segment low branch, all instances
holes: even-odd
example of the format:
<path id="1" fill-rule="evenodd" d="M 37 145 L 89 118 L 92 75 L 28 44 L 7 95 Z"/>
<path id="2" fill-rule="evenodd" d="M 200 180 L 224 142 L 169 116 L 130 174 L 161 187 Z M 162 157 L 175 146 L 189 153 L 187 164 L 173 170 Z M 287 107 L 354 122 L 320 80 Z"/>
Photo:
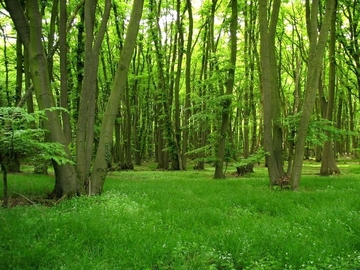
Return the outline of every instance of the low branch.
<path id="1" fill-rule="evenodd" d="M 31 85 L 25 93 L 20 100 L 17 105 L 17 107 L 21 107 L 20 108 L 24 106 L 25 102 L 27 101 L 30 96 L 32 96 L 32 93 L 34 89 L 33 85 Z"/>

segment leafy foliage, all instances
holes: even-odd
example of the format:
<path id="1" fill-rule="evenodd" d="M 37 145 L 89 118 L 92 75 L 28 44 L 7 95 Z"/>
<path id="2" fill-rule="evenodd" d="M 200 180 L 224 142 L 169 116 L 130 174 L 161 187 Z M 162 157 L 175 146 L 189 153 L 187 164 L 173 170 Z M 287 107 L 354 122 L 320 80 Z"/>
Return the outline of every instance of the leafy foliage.
<path id="1" fill-rule="evenodd" d="M 334 122 L 321 117 L 317 117 L 316 115 L 313 115 L 310 122 L 308 134 L 307 141 L 312 144 L 322 146 L 324 141 L 331 140 L 339 141 L 343 136 L 356 135 L 352 132 L 344 129 L 340 129 L 336 127 Z M 290 132 L 293 131 L 295 132 L 295 137 L 289 138 L 291 140 L 296 140 L 296 130 L 299 125 L 301 116 L 301 112 L 296 114 L 290 115 L 284 118 L 283 121 L 284 126 L 287 127 Z"/>
<path id="2" fill-rule="evenodd" d="M 46 130 L 35 127 L 35 122 L 44 118 L 45 117 L 43 113 L 28 114 L 24 109 L 16 107 L 0 107 L 0 163 L 5 167 L 16 156 L 21 158 L 30 157 L 39 157 L 44 160 L 53 160 L 59 164 L 64 164 L 71 161 L 67 158 L 63 146 L 57 142 L 46 142 L 45 140 Z"/>

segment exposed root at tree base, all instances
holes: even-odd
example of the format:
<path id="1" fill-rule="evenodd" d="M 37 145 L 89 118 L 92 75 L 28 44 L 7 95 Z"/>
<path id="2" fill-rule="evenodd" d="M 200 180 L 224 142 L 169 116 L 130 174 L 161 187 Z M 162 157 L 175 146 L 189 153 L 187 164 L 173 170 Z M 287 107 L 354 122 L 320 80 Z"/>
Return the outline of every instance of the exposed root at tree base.
<path id="1" fill-rule="evenodd" d="M 46 197 L 42 198 L 43 197 L 36 197 L 26 196 L 22 194 L 16 194 L 16 196 L 14 196 L 8 199 L 8 207 L 11 208 L 21 206 L 34 206 L 39 205 L 47 207 L 51 207 L 56 205 L 63 201 L 66 197 L 67 196 L 64 196 L 59 199 L 50 199 Z M 3 200 L 0 200 L 0 205 L 4 205 L 4 204 Z"/>

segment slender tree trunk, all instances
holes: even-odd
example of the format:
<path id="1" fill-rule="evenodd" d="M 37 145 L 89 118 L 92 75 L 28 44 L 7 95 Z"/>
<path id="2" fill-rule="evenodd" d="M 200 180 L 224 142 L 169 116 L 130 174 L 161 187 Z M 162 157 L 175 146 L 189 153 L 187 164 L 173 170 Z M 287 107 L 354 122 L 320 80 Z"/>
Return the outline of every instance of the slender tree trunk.
<path id="1" fill-rule="evenodd" d="M 189 124 L 190 112 L 191 78 L 191 56 L 192 52 L 191 48 L 192 44 L 193 26 L 193 20 L 191 0 L 187 0 L 186 2 L 189 20 L 188 31 L 188 36 L 186 50 L 186 58 L 185 81 L 186 91 L 185 95 L 184 114 L 182 145 L 182 169 L 186 171 L 187 160 L 187 156 L 186 154 L 188 150 L 189 134 Z"/>
<path id="2" fill-rule="evenodd" d="M 330 32 L 329 55 L 330 62 L 329 71 L 329 77 L 328 98 L 326 114 L 326 119 L 332 122 L 333 118 L 333 113 L 335 100 L 336 76 L 336 62 L 335 57 L 336 29 L 336 7 L 334 10 L 331 20 Z M 327 176 L 327 175 L 338 174 L 341 172 L 336 164 L 334 149 L 332 140 L 329 138 L 331 133 L 327 132 L 326 134 L 329 139 L 324 142 L 323 149 L 322 159 L 320 171 L 320 175 Z"/>
<path id="3" fill-rule="evenodd" d="M 120 58 L 115 76 L 114 81 L 107 106 L 104 115 L 101 127 L 99 145 L 97 150 L 89 184 L 89 194 L 101 194 L 107 173 L 107 165 L 111 156 L 111 149 L 113 138 L 113 129 L 118 109 L 118 105 L 122 96 L 124 93 L 126 85 L 128 72 L 136 42 L 140 21 L 143 9 L 143 0 L 134 0 L 129 24 L 128 26 L 123 48 L 120 54 Z"/>
<path id="4" fill-rule="evenodd" d="M 11 98 L 12 94 L 10 93 L 9 84 L 9 64 L 7 52 L 8 45 L 7 44 L 7 35 L 4 28 L 0 24 L 0 29 L 2 33 L 3 38 L 3 42 L 4 64 L 3 62 L 5 69 L 5 87 L 6 99 L 7 103 L 6 106 L 12 106 L 12 102 Z M 0 104 L 2 107 L 2 101 L 1 99 Z"/>
<path id="5" fill-rule="evenodd" d="M 180 91 L 180 81 L 182 73 L 182 66 L 184 51 L 184 36 L 182 28 L 182 19 L 180 18 L 181 8 L 181 0 L 177 0 L 176 2 L 177 16 L 176 23 L 178 30 L 178 36 L 177 45 L 174 54 L 177 50 L 177 68 L 175 78 L 174 86 L 175 98 L 175 112 L 174 116 L 175 120 L 175 134 L 176 140 L 180 146 L 182 136 L 181 135 L 181 127 L 180 104 L 180 99 L 179 95 Z M 181 155 L 181 167 L 183 170 L 186 169 L 186 163 L 184 167 L 184 158 L 186 161 L 186 153 L 183 149 L 183 145 L 182 144 Z M 186 86 L 187 88 L 187 83 Z"/>
<path id="6" fill-rule="evenodd" d="M 326 12 L 322 22 L 322 26 L 319 35 L 318 34 L 317 22 L 318 16 L 318 8 L 319 0 L 313 0 L 312 4 L 310 21 L 309 34 L 310 43 L 307 79 L 305 86 L 305 96 L 302 108 L 302 113 L 295 145 L 295 152 L 293 169 L 291 175 L 291 183 L 293 190 L 297 190 L 299 186 L 303 162 L 304 150 L 308 128 L 315 102 L 324 53 L 328 34 L 330 27 L 330 21 L 333 13 L 335 0 L 331 0 L 327 1 Z M 308 6 L 308 0 L 307 1 Z"/>
<path id="7" fill-rule="evenodd" d="M 3 175 L 3 207 L 8 208 L 9 206 L 8 189 L 8 182 L 7 173 L 7 169 L 5 165 L 1 164 L 1 168 Z"/>
<path id="8" fill-rule="evenodd" d="M 131 99 L 133 102 L 134 110 L 135 110 L 133 118 L 132 128 L 134 141 L 134 159 L 135 165 L 141 165 L 142 161 L 141 150 L 141 136 L 140 127 L 141 113 L 140 102 L 142 93 L 141 92 L 141 87 L 137 78 L 134 83 Z M 141 59 L 143 47 L 140 41 L 139 44 L 135 50 L 135 54 L 133 60 L 133 73 L 139 76 L 142 72 L 143 66 Z"/>
<path id="9" fill-rule="evenodd" d="M 222 111 L 222 118 L 220 132 L 220 136 L 217 147 L 217 151 L 215 167 L 215 171 L 214 178 L 217 179 L 225 178 L 223 168 L 225 156 L 226 140 L 226 136 L 229 131 L 230 117 L 232 113 L 231 106 L 234 81 L 236 66 L 237 39 L 237 20 L 238 16 L 237 7 L 237 0 L 231 0 L 231 8 L 232 12 L 231 16 L 230 35 L 230 67 L 228 71 L 228 77 L 226 83 L 226 93 L 227 97 L 223 104 Z"/>
<path id="10" fill-rule="evenodd" d="M 85 48 L 84 71 L 81 93 L 80 92 L 79 116 L 77 124 L 76 141 L 76 149 L 77 171 L 81 180 L 86 188 L 88 187 L 88 180 L 90 175 L 91 161 L 93 153 L 95 115 L 96 107 L 97 77 L 100 49 L 106 30 L 106 25 L 110 14 L 111 4 L 110 0 L 105 0 L 105 7 L 99 28 L 95 35 L 95 12 L 97 4 L 97 0 L 89 0 L 85 2 L 84 12 L 85 18 Z"/>
<path id="11" fill-rule="evenodd" d="M 125 165 L 124 163 L 125 169 L 132 169 L 134 168 L 132 160 L 132 143 L 131 138 L 132 140 L 131 131 L 131 127 L 132 115 L 130 106 L 130 99 L 129 94 L 130 96 L 130 91 L 129 87 L 125 87 L 125 109 L 126 111 L 125 116 L 126 114 L 125 124 L 124 128 L 125 128 Z"/>
<path id="12" fill-rule="evenodd" d="M 80 102 L 81 90 L 83 86 L 83 81 L 84 73 L 83 75 L 84 65 L 84 53 L 85 49 L 84 38 L 84 8 L 83 6 L 80 10 L 80 14 L 79 15 L 80 19 L 78 23 L 76 25 L 77 30 L 77 34 L 76 59 L 76 88 L 75 101 L 73 105 L 73 120 L 78 123 L 79 114 Z"/>
<path id="13" fill-rule="evenodd" d="M 160 18 L 158 13 L 155 9 L 155 1 L 151 0 L 150 3 L 150 13 L 151 11 L 150 21 L 152 25 L 150 29 L 155 48 L 156 61 L 157 61 L 159 76 L 157 84 L 157 97 L 161 105 L 160 113 L 161 111 L 161 118 L 158 122 L 161 129 L 161 136 L 165 136 L 162 140 L 159 136 L 159 148 L 161 145 L 161 140 L 166 141 L 166 147 L 169 151 L 158 151 L 158 156 L 165 155 L 159 158 L 165 160 L 162 168 L 158 162 L 158 169 L 168 169 L 169 158 L 171 162 L 171 168 L 174 170 L 180 170 L 180 163 L 179 158 L 180 148 L 176 138 L 173 125 L 171 119 L 171 112 L 169 102 L 169 96 L 168 85 L 166 75 L 165 77 L 164 54 L 163 50 L 164 48 L 161 43 L 161 29 L 159 23 Z"/>
<path id="14" fill-rule="evenodd" d="M 60 70 L 61 70 L 60 74 L 61 78 L 60 106 L 68 111 L 62 111 L 62 120 L 64 135 L 68 145 L 71 141 L 72 137 L 70 119 L 69 113 L 68 98 L 68 75 L 67 77 L 68 67 L 67 69 L 68 64 L 67 53 L 68 51 L 66 39 L 67 35 L 66 36 L 67 31 L 66 27 L 67 19 L 67 13 L 66 0 L 60 0 L 60 27 L 59 31 L 60 61 Z"/>
<path id="15" fill-rule="evenodd" d="M 22 77 L 23 71 L 23 58 L 22 45 L 21 40 L 20 40 L 18 35 L 17 34 L 18 38 L 16 41 L 16 79 L 15 98 L 15 102 L 16 106 L 22 105 L 20 103 L 22 90 L 23 76 Z M 10 160 L 10 164 L 8 166 L 8 172 L 20 172 L 20 168 L 21 164 L 20 161 L 20 157 L 18 153 L 15 153 L 14 157 Z M 6 42 L 6 35 L 4 35 L 4 48 L 5 70 L 5 84 L 6 92 L 8 89 L 8 79 L 9 75 L 7 55 L 6 48 L 7 47 Z M 6 105 L 11 107 L 11 104 Z"/>
<path id="16" fill-rule="evenodd" d="M 280 119 L 280 111 L 279 88 L 275 49 L 275 35 L 280 7 L 280 0 L 274 0 L 272 3 L 272 11 L 269 19 L 270 23 L 268 23 L 268 0 L 261 0 L 259 4 L 260 41 L 261 80 L 261 84 L 263 95 L 262 99 L 263 103 L 264 125 L 263 123 L 264 143 L 264 149 L 267 153 L 266 160 L 271 186 L 275 185 L 280 178 L 284 176 L 282 152 L 282 129 Z"/>

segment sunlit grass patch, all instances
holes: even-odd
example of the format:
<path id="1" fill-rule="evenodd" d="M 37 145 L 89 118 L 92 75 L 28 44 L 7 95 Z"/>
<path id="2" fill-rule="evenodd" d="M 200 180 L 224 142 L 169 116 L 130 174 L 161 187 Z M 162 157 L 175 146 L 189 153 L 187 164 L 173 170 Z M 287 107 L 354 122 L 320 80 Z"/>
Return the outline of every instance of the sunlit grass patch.
<path id="1" fill-rule="evenodd" d="M 0 210 L 0 260 L 2 269 L 293 269 L 360 269 L 360 181 L 357 175 L 347 172 L 338 177 L 321 177 L 317 175 L 303 175 L 299 192 L 270 190 L 265 168 L 260 165 L 255 167 L 255 173 L 242 177 L 229 177 L 224 180 L 213 180 L 213 170 L 177 172 L 155 171 L 126 171 L 110 173 L 101 196 L 74 198 L 52 207 L 37 205 Z M 29 175 L 11 175 L 12 190 L 26 194 L 41 193 L 52 188 L 53 180 L 51 176 L 41 177 Z"/>

